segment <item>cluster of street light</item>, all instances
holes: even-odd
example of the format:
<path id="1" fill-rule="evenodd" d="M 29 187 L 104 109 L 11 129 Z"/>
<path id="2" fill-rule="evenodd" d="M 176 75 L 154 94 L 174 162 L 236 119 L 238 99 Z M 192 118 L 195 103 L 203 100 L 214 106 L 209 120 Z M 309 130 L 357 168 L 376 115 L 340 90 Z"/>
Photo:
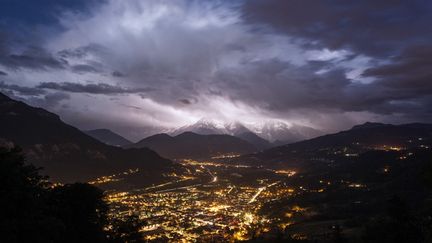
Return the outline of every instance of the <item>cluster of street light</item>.
<path id="1" fill-rule="evenodd" d="M 110 216 L 120 218 L 135 214 L 147 224 L 141 229 L 146 241 L 182 242 L 228 241 L 246 240 L 269 231 L 278 227 L 282 230 L 296 222 L 303 215 L 310 214 L 313 209 L 305 208 L 298 205 L 290 205 L 282 214 L 269 216 L 261 213 L 262 208 L 269 203 L 285 199 L 291 196 L 307 193 L 322 193 L 336 187 L 352 190 L 367 190 L 368 186 L 360 182 L 341 180 L 320 179 L 314 189 L 307 185 L 292 185 L 290 179 L 302 177 L 297 171 L 290 169 L 278 170 L 249 165 L 231 164 L 209 161 L 196 161 L 189 158 L 178 162 L 186 169 L 182 172 L 165 174 L 166 181 L 162 183 L 127 191 L 111 190 L 107 192 L 106 199 L 111 208 Z M 414 155 L 403 147 L 384 145 L 383 146 L 365 147 L 359 146 L 358 150 L 345 148 L 339 149 L 329 149 L 329 158 L 334 155 L 345 157 L 356 156 L 364 150 L 381 150 L 407 152 L 399 159 L 404 159 Z M 98 185 L 120 181 L 132 174 L 140 172 L 136 169 L 117 174 L 96 179 L 89 183 Z M 326 162 L 331 160 L 325 157 L 314 157 L 313 159 Z M 386 165 L 381 173 L 390 173 L 391 167 Z"/>
<path id="2" fill-rule="evenodd" d="M 291 223 L 289 217 L 277 218 L 268 218 L 261 216 L 258 212 L 264 203 L 286 197 L 295 193 L 296 190 L 275 179 L 294 175 L 294 171 L 274 172 L 275 178 L 261 178 L 249 183 L 243 183 L 235 184 L 229 180 L 229 173 L 232 168 L 243 170 L 249 168 L 248 166 L 229 165 L 222 165 L 217 163 L 207 162 L 200 163 L 192 160 L 182 161 L 192 174 L 181 175 L 171 174 L 169 182 L 132 191 L 108 191 L 106 198 L 110 205 L 112 217 L 126 217 L 131 214 L 136 214 L 147 224 L 141 230 L 146 240 L 159 240 L 176 242 L 181 241 L 186 241 L 190 242 L 212 240 L 216 241 L 245 240 L 273 225 L 287 225 Z"/>

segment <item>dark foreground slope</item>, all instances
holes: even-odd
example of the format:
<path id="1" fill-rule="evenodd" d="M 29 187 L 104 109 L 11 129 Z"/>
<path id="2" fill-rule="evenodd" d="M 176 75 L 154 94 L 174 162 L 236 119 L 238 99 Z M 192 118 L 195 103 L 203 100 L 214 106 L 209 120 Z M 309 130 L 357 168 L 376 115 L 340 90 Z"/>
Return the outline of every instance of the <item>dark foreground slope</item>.
<path id="1" fill-rule="evenodd" d="M 411 148 L 429 146 L 432 142 L 432 125 L 416 123 L 399 125 L 384 124 L 378 123 L 367 123 L 355 126 L 349 130 L 323 136 L 312 139 L 290 144 L 269 149 L 259 153 L 244 156 L 240 159 L 247 162 L 274 167 L 303 167 L 302 163 L 308 161 L 331 161 L 333 157 L 342 155 L 346 157 L 355 156 L 363 152 L 370 150 L 398 150 L 406 148 Z"/>
<path id="2" fill-rule="evenodd" d="M 131 146 L 132 147 L 140 148 L 147 147 L 156 151 L 163 156 L 170 158 L 208 158 L 214 156 L 233 154 L 245 154 L 257 151 L 257 149 L 251 144 L 239 138 L 228 135 L 201 135 L 190 132 L 186 132 L 173 137 L 166 134 L 160 134 L 148 137 Z"/>
<path id="3" fill-rule="evenodd" d="M 27 155 L 27 159 L 35 165 L 44 167 L 43 173 L 51 176 L 54 180 L 58 180 L 63 182 L 74 181 L 85 181 L 99 176 L 112 174 L 132 168 L 137 168 L 144 172 L 170 170 L 173 165 L 172 162 L 159 156 L 156 152 L 146 148 L 138 149 L 124 149 L 104 144 L 80 131 L 76 128 L 65 123 L 58 116 L 43 109 L 29 106 L 22 102 L 13 100 L 0 93 L 0 138 L 4 146 L 11 146 L 12 143 L 23 147 Z"/>
<path id="4" fill-rule="evenodd" d="M 290 220 L 290 225 L 283 228 L 274 227 L 276 234 L 264 236 L 262 240 L 253 242 L 265 242 L 276 238 L 292 242 L 300 237 L 307 242 L 431 242 L 432 216 L 431 202 L 432 198 L 432 126 L 428 124 L 416 124 L 394 125 L 374 123 L 366 123 L 346 131 L 272 149 L 259 153 L 238 158 L 235 162 L 260 164 L 266 167 L 296 171 L 283 182 L 291 188 L 291 192 L 277 200 L 264 203 L 260 210 L 261 216 L 270 218 L 275 215 L 284 215 Z"/>

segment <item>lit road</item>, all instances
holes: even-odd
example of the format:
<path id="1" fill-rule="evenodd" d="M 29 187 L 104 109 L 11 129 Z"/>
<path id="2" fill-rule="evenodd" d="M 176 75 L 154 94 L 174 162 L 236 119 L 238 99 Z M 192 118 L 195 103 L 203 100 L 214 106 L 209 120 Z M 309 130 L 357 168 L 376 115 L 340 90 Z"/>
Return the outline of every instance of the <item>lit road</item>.
<path id="1" fill-rule="evenodd" d="M 251 199 L 248 203 L 249 204 L 255 202 L 257 197 L 266 189 L 271 187 L 279 183 L 280 182 L 276 182 L 274 183 L 273 183 L 265 187 L 263 187 L 259 188 L 257 192 Z"/>
<path id="2" fill-rule="evenodd" d="M 131 212 L 139 214 L 140 218 L 149 221 L 151 226 L 142 229 L 146 241 L 160 240 L 167 237 L 174 242 L 184 241 L 189 242 L 204 242 L 213 237 L 222 237 L 228 240 L 248 240 L 254 230 L 252 226 L 258 224 L 263 228 L 275 223 L 289 223 L 291 219 L 285 218 L 263 218 L 258 211 L 264 203 L 279 199 L 283 196 L 292 194 L 295 190 L 288 187 L 286 183 L 289 175 L 294 173 L 290 171 L 269 171 L 261 168 L 232 165 L 222 165 L 208 161 L 200 162 L 189 160 L 182 165 L 188 169 L 183 172 L 170 174 L 165 177 L 169 180 L 163 183 L 127 191 L 118 191 L 114 190 L 106 195 L 112 209 L 111 215 L 117 217 L 127 217 Z M 202 232 L 204 226 L 207 230 Z M 106 181 L 113 178 L 107 177 Z"/>

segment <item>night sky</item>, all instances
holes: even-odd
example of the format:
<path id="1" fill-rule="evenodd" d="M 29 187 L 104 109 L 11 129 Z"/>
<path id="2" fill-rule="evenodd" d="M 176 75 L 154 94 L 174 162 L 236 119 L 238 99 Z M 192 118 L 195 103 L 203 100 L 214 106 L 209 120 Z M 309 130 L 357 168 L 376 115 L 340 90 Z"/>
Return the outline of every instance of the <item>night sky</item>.
<path id="1" fill-rule="evenodd" d="M 396 123 L 419 122 L 432 122 L 432 0 L 325 0 L 317 1 L 295 0 L 194 1 L 180 0 L 37 0 L 0 0 L 0 90 L 11 97 L 59 114 L 63 120 L 82 129 L 110 128 L 130 138 L 150 127 L 172 128 L 192 123 L 202 118 L 215 119 L 221 121 L 239 121 L 249 124 L 273 120 L 305 125 L 326 131 L 337 131 L 365 121 Z"/>

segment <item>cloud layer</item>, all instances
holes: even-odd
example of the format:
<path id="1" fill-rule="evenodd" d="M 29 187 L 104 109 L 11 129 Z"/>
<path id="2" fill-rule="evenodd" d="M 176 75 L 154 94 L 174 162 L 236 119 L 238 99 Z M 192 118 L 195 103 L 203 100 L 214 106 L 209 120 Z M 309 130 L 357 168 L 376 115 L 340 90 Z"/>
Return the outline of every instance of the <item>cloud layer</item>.
<path id="1" fill-rule="evenodd" d="M 24 17 L 6 15 L 0 36 L 0 88 L 16 96 L 59 113 L 70 122 L 85 129 L 103 126 L 128 134 L 160 126 L 168 128 L 187 124 L 203 117 L 224 120 L 240 120 L 251 123 L 274 119 L 313 126 L 325 130 L 338 130 L 359 122 L 371 120 L 397 123 L 414 121 L 431 122 L 432 78 L 430 57 L 432 34 L 428 29 L 432 19 L 432 7 L 430 1 L 358 1 L 350 2 L 337 0 L 308 2 L 296 0 L 240 1 L 154 1 L 124 1 L 106 0 L 83 4 L 59 6 L 55 15 L 50 7 L 42 16 L 48 16 L 40 23 L 32 23 Z M 28 32 L 33 38 L 24 38 L 10 29 L 7 24 L 16 21 L 24 29 L 33 29 L 38 25 L 39 31 Z"/>

